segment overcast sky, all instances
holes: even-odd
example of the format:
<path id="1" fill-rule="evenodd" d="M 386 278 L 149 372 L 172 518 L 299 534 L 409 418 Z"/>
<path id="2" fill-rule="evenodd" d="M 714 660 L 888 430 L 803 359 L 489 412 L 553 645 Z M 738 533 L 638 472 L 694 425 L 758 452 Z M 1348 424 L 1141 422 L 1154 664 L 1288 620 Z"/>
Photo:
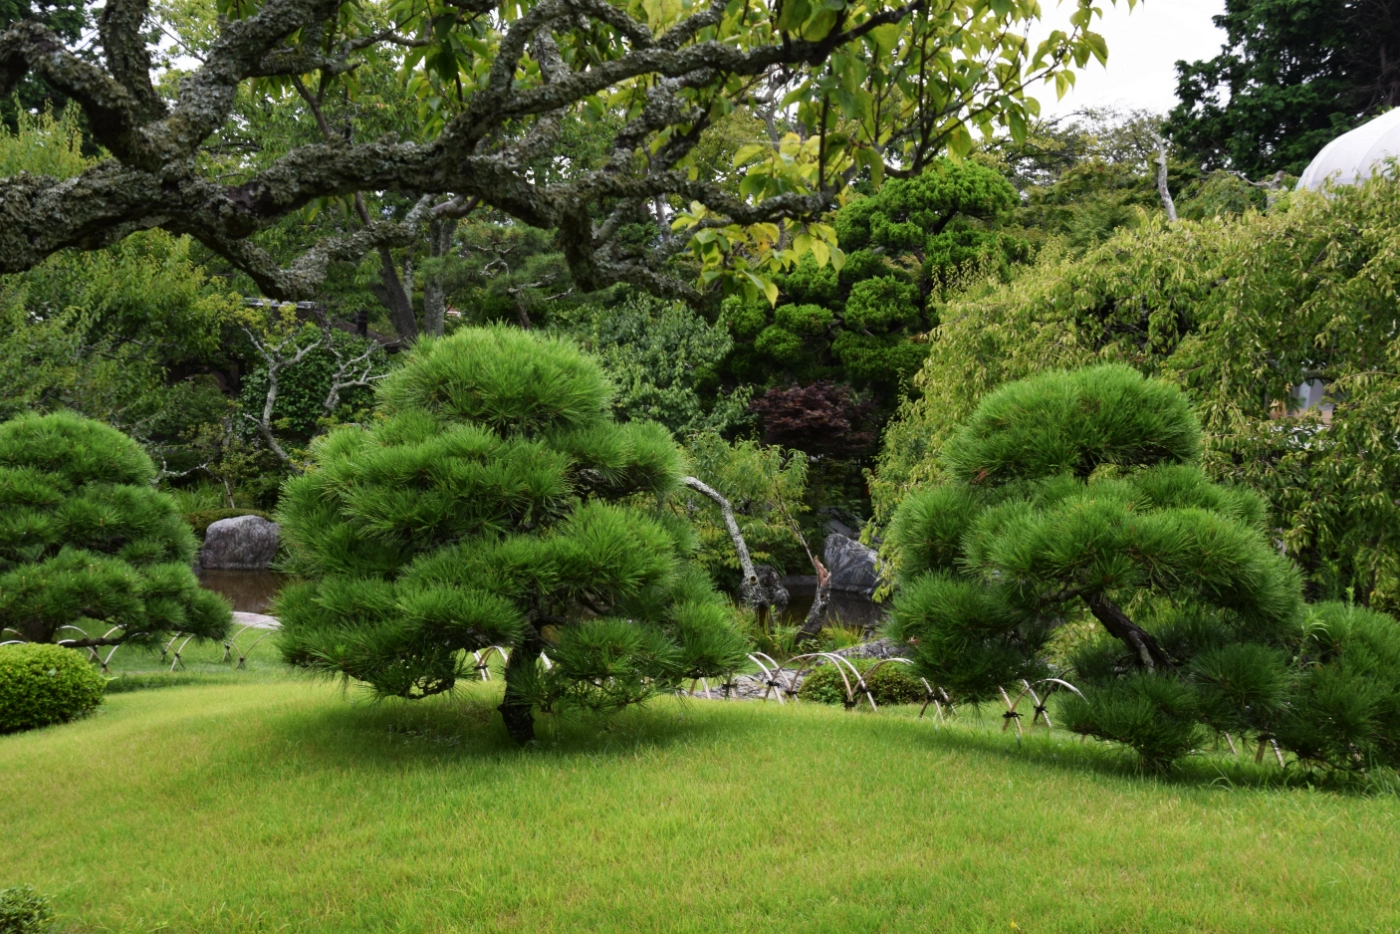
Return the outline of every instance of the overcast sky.
<path id="1" fill-rule="evenodd" d="M 1088 107 L 1112 105 L 1164 112 L 1175 105 L 1175 62 L 1182 59 L 1192 61 L 1217 56 L 1225 37 L 1213 24 L 1212 17 L 1224 12 L 1224 0 L 1141 0 L 1130 14 L 1126 0 L 1118 0 L 1116 6 L 1105 0 L 1098 0 L 1105 13 L 1092 28 L 1105 37 L 1109 52 L 1107 68 L 1093 61 L 1077 76 L 1077 86 L 1057 103 L 1053 86 L 1042 87 L 1033 92 L 1046 115 L 1062 114 Z M 1073 0 L 1041 0 L 1047 31 L 1051 28 L 1068 29 L 1068 17 L 1075 7 Z"/>

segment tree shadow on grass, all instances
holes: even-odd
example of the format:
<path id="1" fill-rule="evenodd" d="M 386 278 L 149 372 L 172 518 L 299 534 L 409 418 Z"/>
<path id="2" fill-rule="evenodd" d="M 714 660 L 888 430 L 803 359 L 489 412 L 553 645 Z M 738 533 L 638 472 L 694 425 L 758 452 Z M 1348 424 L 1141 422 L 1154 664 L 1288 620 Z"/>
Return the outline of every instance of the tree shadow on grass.
<path id="1" fill-rule="evenodd" d="M 312 754 L 327 764 L 343 762 L 352 755 L 358 767 L 400 768 L 415 762 L 430 764 L 478 759 L 517 760 L 526 758 L 621 757 L 691 746 L 699 753 L 721 744 L 743 743 L 766 727 L 761 716 L 715 716 L 701 703 L 661 696 L 644 704 L 609 713 L 565 712 L 549 714 L 536 713 L 536 743 L 523 748 L 510 740 L 495 706 L 500 702 L 500 685 L 474 684 L 449 694 L 416 701 L 376 700 L 350 686 L 342 701 L 280 718 L 267 727 L 295 746 L 303 759 Z"/>
<path id="2" fill-rule="evenodd" d="M 993 756 L 1009 761 L 1067 772 L 1086 773 L 1164 787 L 1265 791 L 1308 788 L 1352 795 L 1394 793 L 1392 776 L 1379 775 L 1371 777 L 1322 773 L 1291 762 L 1285 767 L 1278 766 L 1272 751 L 1267 749 L 1262 763 L 1255 764 L 1253 755 L 1242 750 L 1238 756 L 1207 750 L 1182 758 L 1167 772 L 1150 769 L 1126 746 L 1093 739 L 1084 740 L 1063 729 L 1047 731 L 1038 726 L 1019 739 L 1012 730 L 1001 731 L 1002 716 L 975 712 L 936 729 L 931 725 L 916 741 Z M 904 721 L 910 726 L 926 723 L 911 716 L 890 718 Z"/>

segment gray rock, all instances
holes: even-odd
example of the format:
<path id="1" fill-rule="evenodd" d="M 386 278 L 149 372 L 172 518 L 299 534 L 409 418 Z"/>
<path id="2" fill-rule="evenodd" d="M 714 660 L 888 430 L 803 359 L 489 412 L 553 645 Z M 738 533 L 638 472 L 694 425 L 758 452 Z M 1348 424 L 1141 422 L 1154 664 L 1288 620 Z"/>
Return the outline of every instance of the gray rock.
<path id="1" fill-rule="evenodd" d="M 912 650 L 911 646 L 898 644 L 888 639 L 883 638 L 835 651 L 835 654 L 848 658 L 867 659 L 881 659 L 899 657 L 907 657 Z"/>
<path id="2" fill-rule="evenodd" d="M 858 593 L 867 596 L 871 595 L 878 584 L 878 576 L 875 569 L 877 555 L 876 551 L 847 536 L 837 533 L 827 535 L 822 557 L 831 576 L 830 590 Z"/>
<path id="3" fill-rule="evenodd" d="M 232 616 L 235 629 L 246 627 L 267 630 L 276 630 L 281 628 L 279 620 L 268 615 L 248 612 L 234 611 Z"/>
<path id="4" fill-rule="evenodd" d="M 215 521 L 208 526 L 200 556 L 200 564 L 204 569 L 235 570 L 266 570 L 275 557 L 279 546 L 280 534 L 277 524 L 257 516 L 247 515 Z"/>

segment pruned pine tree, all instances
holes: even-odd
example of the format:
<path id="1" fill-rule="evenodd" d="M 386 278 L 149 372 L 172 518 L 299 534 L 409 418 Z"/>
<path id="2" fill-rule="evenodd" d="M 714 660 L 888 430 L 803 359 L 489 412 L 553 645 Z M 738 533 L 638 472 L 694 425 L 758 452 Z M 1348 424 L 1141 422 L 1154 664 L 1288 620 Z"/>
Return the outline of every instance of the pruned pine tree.
<path id="1" fill-rule="evenodd" d="M 423 341 L 381 387 L 380 419 L 370 428 L 344 427 L 313 446 L 314 468 L 285 486 L 281 518 L 296 568 L 306 579 L 280 596 L 284 655 L 291 664 L 361 680 L 378 696 L 415 699 L 449 690 L 472 671 L 471 651 L 498 645 L 509 650 L 501 712 L 511 737 L 524 744 L 534 738 L 533 708 L 551 711 L 565 705 L 604 710 L 635 703 L 688 679 L 725 675 L 743 660 L 746 648 L 728 605 L 689 557 L 697 545 L 687 526 L 659 506 L 682 476 L 682 456 L 665 428 L 650 422 L 615 423 L 610 416 L 611 389 L 597 363 L 562 340 L 498 327 L 462 330 L 445 339 Z"/>
<path id="2" fill-rule="evenodd" d="M 946 482 L 908 498 L 892 527 L 902 562 L 902 590 L 895 604 L 893 627 L 899 639 L 916 639 L 915 660 L 927 677 L 973 701 L 994 696 L 999 686 L 1047 676 L 1046 644 L 1055 629 L 1084 610 L 1102 625 L 1102 635 L 1074 654 L 1072 676 L 1086 699 L 1069 698 L 1066 714 L 1075 731 L 1129 744 L 1152 766 L 1165 767 L 1200 743 L 1204 728 L 1273 738 L 1289 718 L 1295 655 L 1304 634 L 1305 614 L 1298 572 L 1267 537 L 1263 501 L 1252 492 L 1211 483 L 1196 464 L 1201 432 L 1184 396 L 1173 386 L 1114 364 L 1070 372 L 1052 372 L 1004 387 L 988 396 L 943 451 Z"/>
<path id="3" fill-rule="evenodd" d="M 59 642 L 79 649 L 153 643 L 178 631 L 205 638 L 223 638 L 231 621 L 230 609 L 220 596 L 201 589 L 191 567 L 198 543 L 171 498 L 151 486 L 158 473 L 149 458 L 133 440 L 107 425 L 63 411 L 46 416 L 24 415 L 0 424 L 0 641 Z"/>

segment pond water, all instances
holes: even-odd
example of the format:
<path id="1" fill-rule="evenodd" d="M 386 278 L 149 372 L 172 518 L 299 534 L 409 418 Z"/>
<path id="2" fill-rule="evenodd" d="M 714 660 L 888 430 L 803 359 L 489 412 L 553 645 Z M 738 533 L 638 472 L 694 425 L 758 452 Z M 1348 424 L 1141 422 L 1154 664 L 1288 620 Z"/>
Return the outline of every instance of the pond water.
<path id="1" fill-rule="evenodd" d="M 201 585 L 228 598 L 237 612 L 266 613 L 289 577 L 269 571 L 200 570 L 199 577 Z M 832 591 L 823 621 L 828 625 L 857 626 L 873 629 L 881 623 L 887 608 L 858 594 Z M 790 593 L 790 601 L 781 618 L 784 625 L 800 625 L 805 619 L 815 595 L 815 579 L 789 578 L 784 582 Z"/>
<path id="2" fill-rule="evenodd" d="M 842 591 L 831 591 L 823 617 L 823 624 L 850 627 L 862 627 L 869 630 L 877 629 L 883 621 L 888 609 L 888 604 L 878 604 L 859 594 Z M 816 587 L 815 578 L 789 577 L 783 581 L 790 594 L 788 606 L 779 619 L 785 625 L 800 625 L 804 622 L 814 600 Z"/>
<path id="3" fill-rule="evenodd" d="M 284 575 L 269 571 L 201 570 L 197 571 L 201 586 L 224 596 L 232 602 L 234 611 L 266 614 L 273 601 L 288 578 Z"/>

